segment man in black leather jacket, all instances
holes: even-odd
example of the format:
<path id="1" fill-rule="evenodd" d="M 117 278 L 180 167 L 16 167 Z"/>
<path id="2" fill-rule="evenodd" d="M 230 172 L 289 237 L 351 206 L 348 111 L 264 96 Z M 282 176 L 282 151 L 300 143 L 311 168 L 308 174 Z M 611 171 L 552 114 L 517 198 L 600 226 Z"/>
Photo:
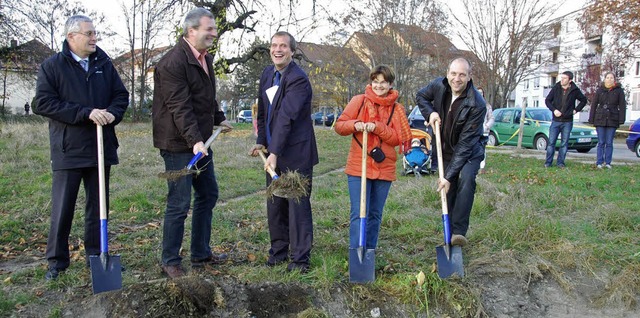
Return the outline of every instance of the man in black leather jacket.
<path id="1" fill-rule="evenodd" d="M 463 246 L 467 243 L 466 235 L 469 224 L 469 218 L 474 199 L 476 184 L 476 178 L 480 164 L 484 157 L 484 148 L 487 140 L 483 135 L 483 123 L 486 112 L 486 107 L 484 99 L 475 89 L 471 80 L 471 63 L 464 58 L 460 57 L 451 61 L 446 78 L 437 78 L 427 86 L 418 91 L 416 99 L 421 112 L 428 119 L 430 127 L 435 127 L 436 120 L 441 123 L 441 134 L 444 177 L 438 180 L 438 193 L 444 188 L 447 194 L 448 209 L 451 222 L 451 244 Z"/>

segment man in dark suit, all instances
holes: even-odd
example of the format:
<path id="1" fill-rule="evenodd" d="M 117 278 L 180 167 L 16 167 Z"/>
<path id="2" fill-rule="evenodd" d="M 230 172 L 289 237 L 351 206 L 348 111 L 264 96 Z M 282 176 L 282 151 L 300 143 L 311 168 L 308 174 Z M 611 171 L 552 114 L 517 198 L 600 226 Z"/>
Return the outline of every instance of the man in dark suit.
<path id="1" fill-rule="evenodd" d="M 270 54 L 273 64 L 264 69 L 259 85 L 258 112 L 257 120 L 258 132 L 257 141 L 249 153 L 253 156 L 257 156 L 259 151 L 267 150 L 269 154 L 265 165 L 265 169 L 269 166 L 279 174 L 290 171 L 296 171 L 302 176 L 309 179 L 307 195 L 298 200 L 275 197 L 267 199 L 268 220 L 271 243 L 267 265 L 272 266 L 289 261 L 288 271 L 298 270 L 304 273 L 308 271 L 313 238 L 312 214 L 310 202 L 311 184 L 313 166 L 318 163 L 318 154 L 311 116 L 311 106 L 312 90 L 308 77 L 299 66 L 292 62 L 292 56 L 296 49 L 296 42 L 292 35 L 286 32 L 281 31 L 274 34 L 271 39 Z M 271 181 L 271 177 L 267 174 L 267 187 Z"/>

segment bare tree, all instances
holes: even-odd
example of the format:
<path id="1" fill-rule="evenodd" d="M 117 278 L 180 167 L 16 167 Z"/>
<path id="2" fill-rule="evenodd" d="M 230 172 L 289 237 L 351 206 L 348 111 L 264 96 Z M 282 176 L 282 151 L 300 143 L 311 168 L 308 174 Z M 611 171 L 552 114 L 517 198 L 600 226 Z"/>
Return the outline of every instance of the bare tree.
<path id="1" fill-rule="evenodd" d="M 547 23 L 550 16 L 550 12 L 554 12 L 558 4 L 545 5 L 546 1 L 538 0 L 527 1 L 511 0 L 461 0 L 463 5 L 462 13 L 457 15 L 452 11 L 451 16 L 461 27 L 455 29 L 455 32 L 469 48 L 472 52 L 476 54 L 485 67 L 487 82 L 481 85 L 486 88 L 486 98 L 490 104 L 500 107 L 508 104 L 509 95 L 523 79 L 531 75 L 535 70 L 529 66 L 530 59 L 545 40 L 550 37 L 550 27 Z"/>
<path id="2" fill-rule="evenodd" d="M 181 0 L 133 0 L 129 6 L 122 2 L 121 7 L 127 28 L 127 40 L 129 48 L 126 58 L 118 61 L 117 66 L 121 74 L 127 74 L 122 78 L 130 85 L 131 103 L 130 107 L 132 114 L 132 119 L 135 121 L 140 119 L 141 112 L 150 93 L 147 76 L 150 68 L 166 50 L 158 47 L 158 38 L 167 25 L 175 24 L 176 12 L 173 8 L 180 8 Z"/>
<path id="3" fill-rule="evenodd" d="M 70 16 L 78 14 L 83 14 L 91 17 L 96 22 L 93 24 L 101 24 L 104 20 L 104 15 L 89 11 L 78 1 L 58 0 L 40 0 L 37 4 L 30 0 L 4 0 L 0 9 L 2 13 L 4 27 L 0 29 L 4 33 L 0 36 L 3 40 L 14 38 L 22 42 L 35 39 L 48 46 L 55 51 L 59 51 L 61 42 L 59 39 L 64 36 L 61 32 L 64 28 L 64 24 Z M 105 37 L 113 34 L 106 31 L 101 33 L 101 36 Z"/>

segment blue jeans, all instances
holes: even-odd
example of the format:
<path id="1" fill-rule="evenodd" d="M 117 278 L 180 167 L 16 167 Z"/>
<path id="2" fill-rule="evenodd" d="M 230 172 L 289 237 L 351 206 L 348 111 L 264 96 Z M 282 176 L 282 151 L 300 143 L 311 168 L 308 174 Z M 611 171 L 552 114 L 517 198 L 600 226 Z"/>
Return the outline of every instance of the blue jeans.
<path id="1" fill-rule="evenodd" d="M 375 249 L 377 245 L 378 237 L 382 218 L 383 210 L 391 185 L 391 181 L 366 179 L 366 199 L 367 207 L 366 226 L 365 235 L 366 245 L 365 249 Z M 359 244 L 360 220 L 360 205 L 361 177 L 348 175 L 348 183 L 351 207 L 350 212 L 350 227 L 349 231 L 350 241 L 350 248 L 357 248 Z"/>
<path id="2" fill-rule="evenodd" d="M 612 127 L 596 126 L 596 130 L 598 137 L 597 153 L 597 157 L 596 164 L 599 165 L 605 164 L 610 165 L 612 160 L 613 148 L 613 141 L 616 129 L 616 127 Z"/>
<path id="3" fill-rule="evenodd" d="M 547 145 L 545 166 L 550 166 L 552 165 L 555 148 L 556 143 L 559 135 L 561 132 L 561 142 L 558 153 L 557 162 L 556 162 L 558 166 L 565 166 L 565 159 L 568 148 L 568 142 L 571 130 L 573 126 L 573 122 L 564 122 L 552 121 L 549 130 L 549 144 Z"/>
<path id="4" fill-rule="evenodd" d="M 209 149 L 207 156 L 202 158 L 194 167 L 200 170 L 199 174 L 191 174 L 172 181 L 167 182 L 168 187 L 167 204 L 164 218 L 162 248 L 162 264 L 167 265 L 179 265 L 182 259 L 179 254 L 184 234 L 184 223 L 190 209 L 191 199 L 191 188 L 195 189 L 192 216 L 191 247 L 191 260 L 198 260 L 208 258 L 212 253 L 209 245 L 212 226 L 212 211 L 216 204 L 218 197 L 218 186 L 215 176 L 211 150 Z M 160 153 L 164 160 L 166 171 L 183 169 L 193 157 L 193 153 L 178 153 L 161 150 Z"/>

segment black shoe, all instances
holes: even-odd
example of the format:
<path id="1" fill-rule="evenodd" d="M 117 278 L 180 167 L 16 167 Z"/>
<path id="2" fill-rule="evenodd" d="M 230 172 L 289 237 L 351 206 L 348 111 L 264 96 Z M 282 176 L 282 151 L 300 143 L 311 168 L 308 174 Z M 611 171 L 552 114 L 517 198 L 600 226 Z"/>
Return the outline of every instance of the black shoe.
<path id="1" fill-rule="evenodd" d="M 269 257 L 265 264 L 266 266 L 270 267 L 274 267 L 281 264 L 286 262 L 288 261 L 287 259 L 281 260 L 277 260 L 273 258 Z"/>
<path id="2" fill-rule="evenodd" d="M 64 271 L 65 270 L 60 270 L 56 268 L 50 267 L 45 275 L 45 279 L 46 281 L 50 281 L 57 280 L 58 277 L 60 272 Z"/>
<path id="3" fill-rule="evenodd" d="M 298 271 L 303 274 L 308 273 L 309 271 L 309 266 L 308 264 L 296 263 L 289 263 L 289 265 L 287 267 L 287 271 L 290 272 L 294 271 Z"/>
<path id="4" fill-rule="evenodd" d="M 223 253 L 219 254 L 213 254 L 208 257 L 204 259 L 193 259 L 191 260 L 192 268 L 202 267 L 206 265 L 207 264 L 216 265 L 225 264 L 228 259 L 228 258 L 227 254 Z"/>

